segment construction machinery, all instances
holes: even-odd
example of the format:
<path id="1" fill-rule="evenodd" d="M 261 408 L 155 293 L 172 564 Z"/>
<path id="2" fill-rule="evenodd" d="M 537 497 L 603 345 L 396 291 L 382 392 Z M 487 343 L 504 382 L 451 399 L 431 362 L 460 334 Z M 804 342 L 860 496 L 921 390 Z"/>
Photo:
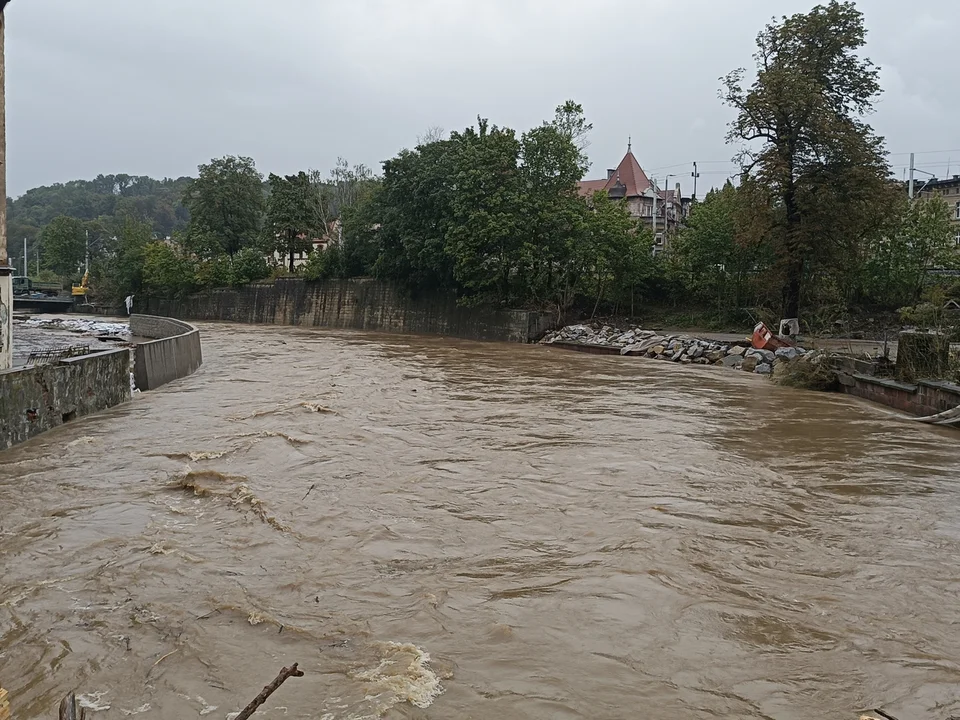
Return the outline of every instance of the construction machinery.
<path id="1" fill-rule="evenodd" d="M 89 281 L 89 271 L 85 271 L 80 285 L 73 285 L 71 292 L 72 296 L 77 297 L 82 297 L 87 295 L 89 289 L 88 285 Z"/>

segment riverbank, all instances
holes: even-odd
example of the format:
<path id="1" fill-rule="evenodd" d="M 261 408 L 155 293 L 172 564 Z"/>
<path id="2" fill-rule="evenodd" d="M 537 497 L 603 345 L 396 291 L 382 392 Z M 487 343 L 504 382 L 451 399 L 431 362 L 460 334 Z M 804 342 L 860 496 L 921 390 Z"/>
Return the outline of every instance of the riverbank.
<path id="1" fill-rule="evenodd" d="M 585 351 L 602 352 L 676 362 L 681 364 L 714 365 L 764 375 L 771 375 L 778 364 L 806 356 L 807 351 L 799 347 L 782 348 L 775 351 L 754 348 L 750 340 L 745 338 L 733 340 L 728 342 L 676 333 L 665 333 L 636 327 L 625 330 L 606 325 L 594 325 L 580 324 L 565 327 L 548 334 L 541 340 L 541 344 Z"/>
<path id="2" fill-rule="evenodd" d="M 781 384 L 803 389 L 842 392 L 916 416 L 922 421 L 945 425 L 960 423 L 953 411 L 960 407 L 960 386 L 945 380 L 920 380 L 908 383 L 891 378 L 893 366 L 890 344 L 874 349 L 874 353 L 845 351 L 842 345 L 835 351 L 797 347 L 784 347 L 775 351 L 753 348 L 751 339 L 730 334 L 710 337 L 700 337 L 634 327 L 624 330 L 613 326 L 596 323 L 567 326 L 548 334 L 540 341 L 542 345 L 580 352 L 641 357 L 688 365 L 716 366 L 775 377 Z"/>

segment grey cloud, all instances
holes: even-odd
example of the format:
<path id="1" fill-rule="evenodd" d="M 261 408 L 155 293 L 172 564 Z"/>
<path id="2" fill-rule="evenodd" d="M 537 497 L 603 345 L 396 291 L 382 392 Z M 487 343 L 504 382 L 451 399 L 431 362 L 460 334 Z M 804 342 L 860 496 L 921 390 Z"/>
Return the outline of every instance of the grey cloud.
<path id="1" fill-rule="evenodd" d="M 14 196 L 33 186 L 111 172 L 174 176 L 193 173 L 198 163 L 223 154 L 251 154 L 263 172 L 331 167 L 338 156 L 377 167 L 431 125 L 456 130 L 474 122 L 477 114 L 521 131 L 551 116 L 554 107 L 569 97 L 582 103 L 595 128 L 590 149 L 594 176 L 621 159 L 629 135 L 641 164 L 660 175 L 674 171 L 689 191 L 690 162 L 700 160 L 701 182 L 719 185 L 733 170 L 723 136 L 731 113 L 717 100 L 718 77 L 737 66 L 750 66 L 755 34 L 771 16 L 807 10 L 814 3 L 791 0 L 650 0 L 581 2 L 570 0 L 352 0 L 346 3 L 329 0 L 168 0 L 164 3 L 118 0 L 13 0 L 7 8 L 8 124 L 8 188 Z M 929 171 L 945 175 L 948 157 L 960 172 L 960 143 L 955 128 L 960 107 L 949 48 L 955 0 L 929 0 L 915 10 L 892 0 L 863 0 L 869 31 L 868 54 L 881 66 L 886 91 L 871 122 L 888 140 L 894 166 L 904 166 L 908 151 L 934 151 L 917 159 Z"/>

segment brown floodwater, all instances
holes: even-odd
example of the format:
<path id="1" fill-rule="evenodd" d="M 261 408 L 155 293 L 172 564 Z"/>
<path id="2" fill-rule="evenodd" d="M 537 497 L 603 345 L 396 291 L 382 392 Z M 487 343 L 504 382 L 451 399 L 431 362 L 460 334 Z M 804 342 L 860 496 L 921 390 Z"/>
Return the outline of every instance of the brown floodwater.
<path id="1" fill-rule="evenodd" d="M 0 454 L 0 683 L 11 692 L 16 719 L 52 718 L 62 695 L 76 689 L 92 718 L 228 718 L 286 665 L 298 661 L 306 676 L 288 680 L 256 716 L 279 718 L 670 718 L 846 718 L 878 705 L 904 720 L 960 714 L 960 434 L 895 418 L 888 410 L 841 396 L 779 389 L 758 376 L 628 358 L 583 355 L 550 348 L 286 328 L 202 325 L 205 364 L 196 375 Z"/>

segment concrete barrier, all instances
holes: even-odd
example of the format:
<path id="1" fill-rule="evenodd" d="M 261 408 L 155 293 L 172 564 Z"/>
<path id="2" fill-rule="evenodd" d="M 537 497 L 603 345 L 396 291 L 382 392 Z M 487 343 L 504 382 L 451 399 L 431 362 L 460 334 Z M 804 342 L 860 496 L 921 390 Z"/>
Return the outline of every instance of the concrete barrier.
<path id="1" fill-rule="evenodd" d="M 137 298 L 138 306 L 156 315 L 177 317 L 194 320 L 306 326 L 324 328 L 439 335 L 466 339 L 528 343 L 536 341 L 556 325 L 556 315 L 530 311 L 461 306 L 451 293 L 424 293 L 413 297 L 393 284 L 369 278 L 339 279 L 312 281 L 291 277 L 234 288 L 215 289 L 176 299 L 154 298 Z"/>
<path id="2" fill-rule="evenodd" d="M 188 376 L 197 370 L 203 362 L 199 330 L 190 324 L 170 318 L 135 314 L 130 316 L 130 331 L 135 337 L 156 338 L 148 342 L 138 344 L 134 350 L 135 363 L 134 375 L 137 388 L 144 391 L 155 389 L 171 381 Z"/>
<path id="3" fill-rule="evenodd" d="M 845 375 L 840 374 L 841 389 L 846 393 L 891 407 L 918 416 L 928 416 L 937 414 L 960 406 L 960 386 L 944 381 L 921 380 L 914 384 L 860 374 Z"/>
<path id="4" fill-rule="evenodd" d="M 129 400 L 131 395 L 129 368 L 130 352 L 126 349 L 114 349 L 62 360 L 52 363 L 0 372 L 0 451 L 67 422 L 105 409 Z"/>

